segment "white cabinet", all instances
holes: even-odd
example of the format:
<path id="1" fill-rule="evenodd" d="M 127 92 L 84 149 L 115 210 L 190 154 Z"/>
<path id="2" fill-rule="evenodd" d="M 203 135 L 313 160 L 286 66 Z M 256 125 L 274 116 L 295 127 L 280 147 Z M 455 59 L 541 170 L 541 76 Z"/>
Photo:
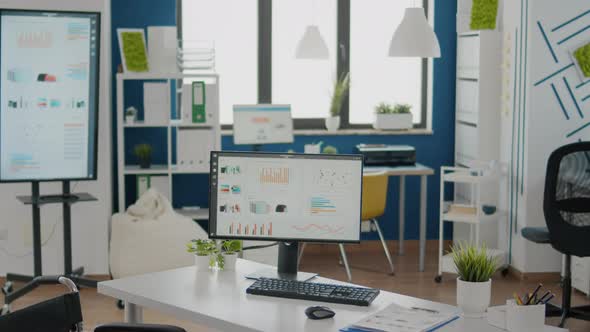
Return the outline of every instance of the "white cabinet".
<path id="1" fill-rule="evenodd" d="M 581 258 L 581 257 L 572 256 L 572 261 L 571 265 L 572 271 L 572 287 L 584 293 L 590 298 L 590 257 Z"/>

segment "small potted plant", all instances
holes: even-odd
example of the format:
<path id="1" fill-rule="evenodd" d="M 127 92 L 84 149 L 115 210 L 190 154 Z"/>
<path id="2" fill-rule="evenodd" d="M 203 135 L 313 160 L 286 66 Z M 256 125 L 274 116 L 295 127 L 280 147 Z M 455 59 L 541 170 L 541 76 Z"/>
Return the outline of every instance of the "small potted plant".
<path id="1" fill-rule="evenodd" d="M 223 240 L 221 247 L 221 253 L 218 257 L 217 263 L 219 268 L 223 270 L 235 270 L 235 267 L 238 254 L 242 248 L 242 240 Z"/>
<path id="2" fill-rule="evenodd" d="M 211 269 L 215 267 L 217 260 L 217 256 L 218 250 L 215 241 L 206 239 L 199 239 L 197 240 L 191 240 L 187 245 L 187 252 L 195 254 L 195 265 L 198 271 L 199 270 Z"/>
<path id="3" fill-rule="evenodd" d="M 393 106 L 386 103 L 380 103 L 375 108 L 375 120 L 373 126 L 375 129 L 388 130 L 393 130 L 408 129 L 412 128 L 413 124 L 411 109 L 411 105 L 407 104 L 396 104 Z"/>
<path id="4" fill-rule="evenodd" d="M 463 312 L 465 317 L 482 317 L 485 313 L 490 304 L 491 296 L 491 278 L 499 266 L 496 258 L 488 253 L 485 246 L 479 247 L 463 242 L 453 246 L 451 253 L 458 275 L 457 282 L 457 305 Z"/>
<path id="5" fill-rule="evenodd" d="M 348 92 L 350 84 L 350 77 L 348 72 L 336 81 L 333 92 L 331 100 L 330 111 L 330 116 L 325 119 L 325 124 L 326 128 L 329 132 L 333 132 L 337 131 L 340 125 L 340 114 L 343 102 Z"/>
<path id="6" fill-rule="evenodd" d="M 152 150 L 153 150 L 151 145 L 147 144 L 139 144 L 134 147 L 134 153 L 137 158 L 139 162 L 140 168 L 145 169 L 146 169 L 150 168 L 151 164 Z"/>
<path id="7" fill-rule="evenodd" d="M 133 107 L 128 107 L 125 111 L 125 123 L 126 123 L 130 124 L 135 122 L 136 117 L 137 113 L 137 109 L 136 109 Z"/>
<path id="8" fill-rule="evenodd" d="M 335 147 L 330 145 L 326 145 L 328 146 L 325 146 L 322 152 L 324 154 L 338 154 L 338 149 Z"/>

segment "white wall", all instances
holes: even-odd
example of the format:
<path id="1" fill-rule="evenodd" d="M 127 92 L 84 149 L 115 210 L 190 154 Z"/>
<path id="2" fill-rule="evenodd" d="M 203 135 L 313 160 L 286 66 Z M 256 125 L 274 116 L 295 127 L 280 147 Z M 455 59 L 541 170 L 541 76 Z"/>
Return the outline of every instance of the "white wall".
<path id="1" fill-rule="evenodd" d="M 582 112 L 590 110 L 590 104 L 586 105 L 581 99 L 590 93 L 588 88 L 574 88 L 583 81 L 572 66 L 541 84 L 537 82 L 571 63 L 570 50 L 581 43 L 590 41 L 587 33 L 583 33 L 565 42 L 558 44 L 563 39 L 590 24 L 590 14 L 556 31 L 552 30 L 590 8 L 586 2 L 571 0 L 554 1 L 550 0 L 505 1 L 504 14 L 504 30 L 506 34 L 504 41 L 504 63 L 510 65 L 509 77 L 504 77 L 510 82 L 504 91 L 504 97 L 509 96 L 502 120 L 502 133 L 503 141 L 501 150 L 502 160 L 512 165 L 513 190 L 504 194 L 509 200 L 512 195 L 513 220 L 517 222 L 517 232 L 512 234 L 512 265 L 522 272 L 544 272 L 561 271 L 561 255 L 548 245 L 537 245 L 522 238 L 519 231 L 525 226 L 545 226 L 542 206 L 546 164 L 550 153 L 559 146 L 582 139 L 587 141 L 590 137 L 590 128 L 569 137 L 566 135 L 589 121 L 581 118 L 563 80 L 567 79 Z M 571 119 L 566 119 L 550 84 L 555 87 Z M 551 47 L 546 43 L 538 24 L 542 26 Z M 557 63 L 552 55 L 550 49 L 554 51 Z"/>
<path id="2" fill-rule="evenodd" d="M 98 202 L 79 203 L 72 206 L 72 229 L 73 267 L 84 266 L 88 274 L 108 274 L 108 222 L 112 209 L 111 154 L 111 116 L 110 67 L 111 63 L 110 40 L 110 0 L 51 0 L 0 0 L 0 8 L 69 10 L 76 11 L 101 11 L 101 39 L 98 162 L 98 181 L 72 183 L 72 189 L 79 192 L 88 192 L 98 198 Z M 0 231 L 4 229 L 7 235 L 6 240 L 0 240 L 0 276 L 7 272 L 32 274 L 33 270 L 32 243 L 32 219 L 31 208 L 23 205 L 16 200 L 15 195 L 30 195 L 31 188 L 30 184 L 0 184 Z M 43 248 L 43 274 L 63 273 L 63 231 L 61 205 L 48 205 L 41 208 L 42 240 L 47 242 Z M 41 184 L 41 194 L 59 193 L 62 184 L 57 183 Z"/>

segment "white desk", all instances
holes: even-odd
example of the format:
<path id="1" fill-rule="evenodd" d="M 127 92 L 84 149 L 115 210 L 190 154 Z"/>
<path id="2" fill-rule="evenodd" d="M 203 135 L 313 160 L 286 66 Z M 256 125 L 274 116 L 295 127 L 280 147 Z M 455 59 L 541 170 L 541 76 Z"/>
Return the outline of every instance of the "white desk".
<path id="1" fill-rule="evenodd" d="M 325 304 L 337 312 L 333 319 L 319 320 L 308 320 L 303 311 L 308 307 L 319 303 L 315 302 L 259 296 L 246 294 L 246 289 L 254 281 L 243 278 L 246 274 L 270 266 L 239 259 L 235 271 L 207 271 L 197 272 L 193 266 L 179 269 L 147 274 L 99 283 L 97 292 L 126 301 L 125 318 L 127 322 L 140 322 L 142 318 L 142 307 L 154 309 L 181 319 L 191 321 L 224 331 L 335 331 L 358 321 L 367 315 L 376 312 L 392 302 L 407 306 L 417 306 L 441 310 L 453 309 L 451 306 L 383 291 L 369 307 L 363 307 L 330 303 Z M 443 332 L 502 332 L 486 323 L 485 319 L 460 319 L 439 330 Z M 313 280 L 317 282 L 347 284 L 322 277 Z"/>
<path id="2" fill-rule="evenodd" d="M 365 173 L 384 172 L 389 176 L 399 176 L 399 201 L 398 205 L 399 215 L 399 254 L 403 256 L 404 249 L 405 215 L 405 176 L 421 176 L 420 203 L 419 237 L 420 241 L 419 268 L 420 273 L 424 271 L 424 264 L 426 241 L 426 229 L 427 225 L 426 221 L 427 197 L 427 177 L 434 174 L 434 169 L 417 163 L 413 166 L 386 167 L 376 166 L 378 167 L 370 166 L 364 167 Z"/>

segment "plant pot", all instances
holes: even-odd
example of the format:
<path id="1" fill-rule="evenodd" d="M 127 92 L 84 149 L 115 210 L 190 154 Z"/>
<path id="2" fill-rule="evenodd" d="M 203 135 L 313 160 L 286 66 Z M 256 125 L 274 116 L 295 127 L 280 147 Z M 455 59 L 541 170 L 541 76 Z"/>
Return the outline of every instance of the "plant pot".
<path id="1" fill-rule="evenodd" d="M 139 164 L 140 168 L 145 169 L 149 169 L 151 166 L 151 157 L 148 157 L 144 158 L 139 158 Z"/>
<path id="2" fill-rule="evenodd" d="M 135 121 L 135 115 L 126 115 L 125 118 L 125 123 L 130 124 L 134 123 Z"/>
<path id="3" fill-rule="evenodd" d="M 205 271 L 210 269 L 211 267 L 210 263 L 211 261 L 211 256 L 209 255 L 204 255 L 206 256 L 200 255 L 194 255 L 195 259 L 195 264 L 197 271 Z"/>
<path id="4" fill-rule="evenodd" d="M 321 152 L 321 144 L 305 144 L 304 147 L 304 153 L 309 154 L 320 154 Z"/>
<path id="5" fill-rule="evenodd" d="M 325 123 L 326 129 L 330 132 L 334 132 L 338 130 L 340 126 L 340 117 L 338 116 L 334 116 L 336 117 L 328 117 L 325 119 Z"/>
<path id="6" fill-rule="evenodd" d="M 485 282 L 466 282 L 457 278 L 457 305 L 463 312 L 463 317 L 476 318 L 483 317 L 490 304 L 491 298 L 491 279 Z"/>
<path id="7" fill-rule="evenodd" d="M 411 113 L 400 113 L 398 114 L 375 114 L 375 119 L 373 125 L 374 129 L 387 130 L 398 130 L 409 129 L 413 127 L 413 118 Z"/>
<path id="8" fill-rule="evenodd" d="M 238 255 L 235 253 L 231 254 L 227 254 L 223 253 L 222 255 L 224 260 L 224 263 L 223 270 L 230 271 L 234 271 L 235 269 L 237 258 Z"/>

